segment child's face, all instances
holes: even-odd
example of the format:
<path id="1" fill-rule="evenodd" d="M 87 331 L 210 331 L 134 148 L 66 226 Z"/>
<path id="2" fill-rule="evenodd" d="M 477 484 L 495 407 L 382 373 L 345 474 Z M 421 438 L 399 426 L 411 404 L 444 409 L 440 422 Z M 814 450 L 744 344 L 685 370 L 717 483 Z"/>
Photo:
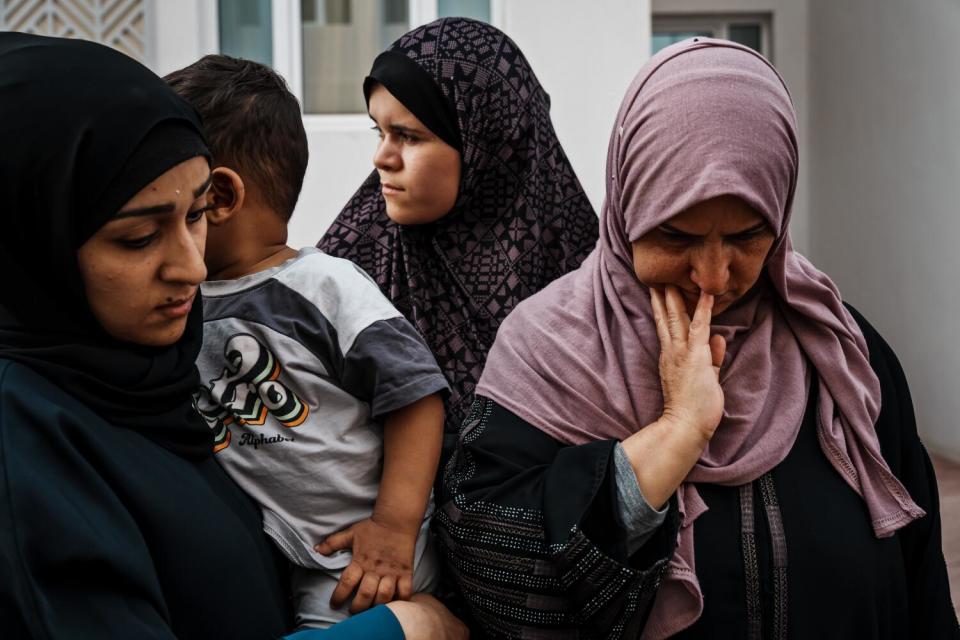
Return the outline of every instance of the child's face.
<path id="1" fill-rule="evenodd" d="M 89 307 L 95 317 L 107 333 L 118 340 L 146 346 L 165 346 L 175 343 L 182 335 L 200 283 L 207 276 L 203 258 L 206 236 L 205 203 L 210 174 L 207 159 L 195 157 L 172 168 L 149 184 L 124 205 L 119 213 L 80 247 L 76 256 Z"/>
<path id="2" fill-rule="evenodd" d="M 461 171 L 461 154 L 433 133 L 385 88 L 378 84 L 373 87 L 369 99 L 369 115 L 374 120 L 380 139 L 373 161 L 379 174 L 388 217 L 398 224 L 413 225 L 432 222 L 446 215 L 454 206 L 459 190 Z"/>

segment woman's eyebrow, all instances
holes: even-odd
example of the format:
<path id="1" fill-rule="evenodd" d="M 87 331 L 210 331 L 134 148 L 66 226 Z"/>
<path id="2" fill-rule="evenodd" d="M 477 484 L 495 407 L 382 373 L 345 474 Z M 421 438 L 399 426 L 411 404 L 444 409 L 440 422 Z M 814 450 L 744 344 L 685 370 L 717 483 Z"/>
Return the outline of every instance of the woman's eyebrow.
<path id="1" fill-rule="evenodd" d="M 153 215 L 173 212 L 176 208 L 176 204 L 171 202 L 162 204 L 149 206 L 145 207 L 128 209 L 120 211 L 113 219 L 119 219 L 133 217 Z M 205 193 L 210 186 L 212 181 L 212 172 L 202 184 L 193 190 L 193 195 L 194 199 L 198 198 Z"/>
<path id="2" fill-rule="evenodd" d="M 764 221 L 756 224 L 748 228 L 741 231 L 730 234 L 728 234 L 732 236 L 750 234 L 760 231 L 767 227 L 767 223 Z"/>
<path id="3" fill-rule="evenodd" d="M 724 234 L 728 237 L 749 234 L 750 234 L 761 230 L 767 226 L 767 222 L 763 221 L 748 228 L 728 234 Z M 658 226 L 659 229 L 664 230 L 671 233 L 693 237 L 703 237 L 702 235 L 694 234 L 677 228 L 669 224 L 665 223 Z"/>
<path id="4" fill-rule="evenodd" d="M 415 134 L 419 135 L 423 133 L 423 132 L 416 128 L 398 124 L 392 124 L 388 127 L 391 132 L 402 134 Z"/>

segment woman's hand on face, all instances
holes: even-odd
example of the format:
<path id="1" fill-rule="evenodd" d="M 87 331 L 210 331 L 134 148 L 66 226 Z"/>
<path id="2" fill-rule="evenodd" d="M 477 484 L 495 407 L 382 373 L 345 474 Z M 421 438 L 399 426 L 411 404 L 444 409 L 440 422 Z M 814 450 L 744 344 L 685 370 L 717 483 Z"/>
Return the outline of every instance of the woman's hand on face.
<path id="1" fill-rule="evenodd" d="M 724 397 L 719 381 L 719 373 L 726 346 L 723 337 L 710 334 L 713 296 L 702 291 L 692 320 L 687 313 L 682 296 L 676 287 L 668 284 L 663 291 L 650 287 L 651 302 L 661 349 L 659 369 L 664 400 L 663 418 L 678 428 L 692 429 L 702 437 L 704 445 L 711 439 L 723 415 Z"/>

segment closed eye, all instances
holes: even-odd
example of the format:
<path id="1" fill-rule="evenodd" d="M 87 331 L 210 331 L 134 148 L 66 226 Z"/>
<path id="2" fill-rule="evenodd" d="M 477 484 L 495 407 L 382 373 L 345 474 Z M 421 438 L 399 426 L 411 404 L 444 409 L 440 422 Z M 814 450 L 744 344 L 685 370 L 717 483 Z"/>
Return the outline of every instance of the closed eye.
<path id="1" fill-rule="evenodd" d="M 187 217 L 188 223 L 192 224 L 198 222 L 203 216 L 207 212 L 213 209 L 213 206 L 207 206 L 196 210 L 188 212 Z"/>
<path id="2" fill-rule="evenodd" d="M 766 223 L 762 223 L 751 228 L 736 234 L 727 237 L 730 240 L 736 242 L 748 241 L 764 234 L 768 228 Z"/>
<path id="3" fill-rule="evenodd" d="M 155 232 L 138 238 L 119 240 L 120 244 L 131 249 L 141 249 L 147 246 L 158 236 L 158 232 Z"/>
<path id="4" fill-rule="evenodd" d="M 673 240 L 692 240 L 698 238 L 699 236 L 686 233 L 672 227 L 666 226 L 658 226 L 658 230 L 666 237 Z"/>

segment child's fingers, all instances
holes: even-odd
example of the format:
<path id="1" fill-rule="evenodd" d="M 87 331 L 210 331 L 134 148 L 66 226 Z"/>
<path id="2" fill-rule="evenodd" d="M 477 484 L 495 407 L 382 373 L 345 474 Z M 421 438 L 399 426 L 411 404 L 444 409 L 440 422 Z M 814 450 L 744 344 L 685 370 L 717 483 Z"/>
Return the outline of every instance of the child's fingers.
<path id="1" fill-rule="evenodd" d="M 364 575 L 364 570 L 357 564 L 352 562 L 343 571 L 337 586 L 331 596 L 330 601 L 331 607 L 338 608 L 343 605 L 356 588 Z"/>
<path id="2" fill-rule="evenodd" d="M 397 582 L 397 598 L 403 600 L 407 600 L 411 598 L 413 594 L 412 579 L 412 575 L 409 573 L 404 573 L 399 578 Z"/>
<path id="3" fill-rule="evenodd" d="M 349 610 L 352 615 L 369 609 L 378 591 L 380 577 L 370 573 L 365 573 L 362 578 Z"/>
<path id="4" fill-rule="evenodd" d="M 374 602 L 374 604 L 385 604 L 393 600 L 395 595 L 397 582 L 395 577 L 391 575 L 386 575 L 381 578 L 379 584 Z"/>
<path id="5" fill-rule="evenodd" d="M 352 548 L 354 535 L 352 529 L 347 529 L 328 536 L 322 543 L 317 544 L 314 548 L 316 552 L 322 555 L 329 555 L 339 550 Z"/>

